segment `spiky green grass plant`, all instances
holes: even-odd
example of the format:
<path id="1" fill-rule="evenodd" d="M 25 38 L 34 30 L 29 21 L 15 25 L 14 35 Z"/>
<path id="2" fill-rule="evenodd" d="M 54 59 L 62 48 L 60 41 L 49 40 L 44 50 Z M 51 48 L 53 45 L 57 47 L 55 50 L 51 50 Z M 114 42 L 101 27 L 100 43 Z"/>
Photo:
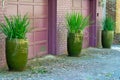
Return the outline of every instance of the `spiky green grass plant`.
<path id="1" fill-rule="evenodd" d="M 108 16 L 103 20 L 102 24 L 103 26 L 103 30 L 108 31 L 114 31 L 115 26 L 115 22 L 112 17 Z"/>
<path id="2" fill-rule="evenodd" d="M 67 27 L 69 32 L 74 33 L 79 32 L 77 31 L 82 31 L 87 27 L 89 26 L 90 22 L 90 17 L 88 16 L 84 17 L 82 14 L 75 12 L 71 12 L 73 13 L 67 13 L 66 18 L 67 23 L 66 21 Z"/>
<path id="3" fill-rule="evenodd" d="M 10 16 L 10 17 L 9 19 L 6 15 L 5 17 L 4 15 L 5 23 L 0 23 L 0 27 L 1 25 L 0 29 L 6 36 L 8 39 L 26 39 L 26 33 L 29 32 L 29 23 L 30 23 L 29 19 L 27 15 L 24 15 L 23 17 L 20 15 L 16 15 L 18 16 Z"/>

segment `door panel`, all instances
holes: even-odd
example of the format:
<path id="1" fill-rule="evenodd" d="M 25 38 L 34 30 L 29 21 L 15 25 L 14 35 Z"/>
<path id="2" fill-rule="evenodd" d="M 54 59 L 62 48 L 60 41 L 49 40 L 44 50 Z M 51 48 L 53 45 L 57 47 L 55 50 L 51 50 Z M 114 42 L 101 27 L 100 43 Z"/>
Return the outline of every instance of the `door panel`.
<path id="1" fill-rule="evenodd" d="M 21 2 L 33 2 L 33 0 L 18 0 Z"/>
<path id="2" fill-rule="evenodd" d="M 48 19 L 34 19 L 34 25 L 35 29 L 37 27 L 44 29 L 42 28 L 47 28 L 48 24 Z"/>
<path id="3" fill-rule="evenodd" d="M 30 18 L 33 18 L 34 14 L 33 16 L 33 6 L 29 5 L 19 5 L 18 8 L 19 6 L 18 13 L 18 14 L 23 15 L 25 15 L 27 13 Z"/>
<path id="4" fill-rule="evenodd" d="M 32 32 L 31 32 L 27 34 L 27 35 L 29 42 L 29 58 L 32 58 L 47 54 L 48 52 L 48 0 L 8 0 L 7 14 L 8 16 L 15 15 L 19 14 L 24 15 L 27 13 L 30 19 L 30 26 L 35 28 L 34 29 Z"/>
<path id="5" fill-rule="evenodd" d="M 47 40 L 47 32 L 45 31 L 38 31 L 36 32 L 35 33 L 35 41 L 38 41 Z M 44 36 L 43 37 L 43 35 L 44 35 Z"/>
<path id="6" fill-rule="evenodd" d="M 45 13 L 48 13 L 48 7 L 45 5 L 41 6 L 35 6 L 34 9 L 34 15 L 35 13 L 34 17 L 37 18 L 48 18 L 48 14 Z"/>
<path id="7" fill-rule="evenodd" d="M 90 7 L 90 0 L 82 0 L 82 9 L 89 9 Z"/>
<path id="8" fill-rule="evenodd" d="M 34 0 L 34 2 L 38 2 L 42 3 L 45 2 L 43 3 L 48 3 L 48 0 Z"/>
<path id="9" fill-rule="evenodd" d="M 8 5 L 6 11 L 7 9 L 7 13 L 9 13 L 8 16 L 13 15 L 17 15 L 17 5 Z"/>
<path id="10" fill-rule="evenodd" d="M 9 2 L 16 2 L 18 0 L 6 0 Z"/>

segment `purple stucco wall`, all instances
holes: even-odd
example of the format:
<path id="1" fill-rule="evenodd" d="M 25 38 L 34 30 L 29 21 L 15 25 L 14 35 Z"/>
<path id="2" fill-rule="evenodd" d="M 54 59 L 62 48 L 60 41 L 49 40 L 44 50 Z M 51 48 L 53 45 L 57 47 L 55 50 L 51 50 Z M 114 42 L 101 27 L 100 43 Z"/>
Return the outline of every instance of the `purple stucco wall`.
<path id="1" fill-rule="evenodd" d="M 97 41 L 96 43 L 97 39 L 97 34 L 96 30 L 97 32 L 96 28 L 97 30 L 96 25 L 96 13 L 97 9 L 96 11 L 97 7 L 96 9 L 97 5 L 96 2 L 97 4 L 97 0 L 91 0 L 90 4 L 91 8 L 90 7 L 91 14 L 90 12 L 91 16 L 91 21 L 93 21 L 93 22 L 89 29 L 89 34 L 90 32 L 89 37 L 89 46 L 94 47 L 96 47 Z"/>
<path id="2" fill-rule="evenodd" d="M 48 16 L 49 16 L 48 20 L 49 18 L 48 23 L 48 40 L 49 38 L 48 43 L 48 50 L 49 54 L 56 54 L 56 28 L 57 16 L 56 18 L 57 14 L 57 6 L 56 8 L 57 4 L 57 0 L 48 0 L 48 7 L 49 13 Z"/>

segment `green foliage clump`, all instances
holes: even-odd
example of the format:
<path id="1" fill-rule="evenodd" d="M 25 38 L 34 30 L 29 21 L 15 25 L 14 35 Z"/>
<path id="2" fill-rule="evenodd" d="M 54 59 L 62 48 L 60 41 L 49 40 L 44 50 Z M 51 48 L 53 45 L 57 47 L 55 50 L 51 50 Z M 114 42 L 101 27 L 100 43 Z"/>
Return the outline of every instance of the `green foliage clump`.
<path id="1" fill-rule="evenodd" d="M 90 22 L 90 17 L 88 16 L 84 17 L 82 14 L 74 12 L 70 13 L 69 12 L 66 16 L 66 19 L 67 23 L 66 21 L 67 27 L 69 32 L 75 33 L 81 31 L 82 31 L 87 27 L 89 26 Z"/>
<path id="2" fill-rule="evenodd" d="M 108 31 L 114 31 L 115 26 L 115 22 L 112 17 L 108 16 L 103 20 L 102 24 L 103 28 L 103 30 Z"/>
<path id="3" fill-rule="evenodd" d="M 8 39 L 16 39 L 14 38 L 21 39 L 25 39 L 26 37 L 26 33 L 29 32 L 29 26 L 30 22 L 28 17 L 29 16 L 25 15 L 23 17 L 20 15 L 16 15 L 18 16 L 10 16 L 10 17 L 9 19 L 6 15 L 5 17 L 4 15 L 5 23 L 0 23 L 0 27 L 1 25 L 0 29 L 6 36 Z"/>

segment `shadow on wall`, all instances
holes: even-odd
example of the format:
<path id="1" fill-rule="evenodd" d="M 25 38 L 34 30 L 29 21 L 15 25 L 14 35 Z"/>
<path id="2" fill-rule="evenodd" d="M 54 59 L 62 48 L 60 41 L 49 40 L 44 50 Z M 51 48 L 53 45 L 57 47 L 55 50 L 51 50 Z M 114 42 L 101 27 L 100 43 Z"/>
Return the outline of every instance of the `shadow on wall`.
<path id="1" fill-rule="evenodd" d="M 0 35 L 0 67 L 4 67 L 6 65 L 5 52 L 5 37 L 1 32 Z"/>
<path id="2" fill-rule="evenodd" d="M 61 21 L 61 22 L 58 23 L 58 25 L 57 25 L 57 47 L 58 48 L 57 51 L 59 54 L 63 54 L 63 53 L 66 54 L 67 53 L 67 30 L 64 22 Z M 59 47 L 59 48 L 58 47 Z"/>

